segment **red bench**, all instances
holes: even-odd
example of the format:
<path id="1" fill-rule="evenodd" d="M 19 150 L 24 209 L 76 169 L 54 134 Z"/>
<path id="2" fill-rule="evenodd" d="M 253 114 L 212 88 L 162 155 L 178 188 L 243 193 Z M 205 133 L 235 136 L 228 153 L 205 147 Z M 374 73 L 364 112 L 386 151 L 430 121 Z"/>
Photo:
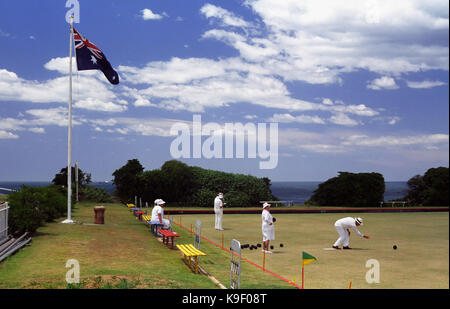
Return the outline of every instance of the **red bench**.
<path id="1" fill-rule="evenodd" d="M 158 229 L 157 232 L 161 234 L 163 238 L 163 243 L 167 245 L 169 245 L 169 238 L 171 241 L 171 249 L 173 249 L 174 239 L 174 237 L 178 237 L 181 236 L 167 229 Z"/>
<path id="2" fill-rule="evenodd" d="M 138 217 L 139 221 L 142 221 L 142 216 L 147 213 L 144 211 L 136 211 L 135 213 Z"/>

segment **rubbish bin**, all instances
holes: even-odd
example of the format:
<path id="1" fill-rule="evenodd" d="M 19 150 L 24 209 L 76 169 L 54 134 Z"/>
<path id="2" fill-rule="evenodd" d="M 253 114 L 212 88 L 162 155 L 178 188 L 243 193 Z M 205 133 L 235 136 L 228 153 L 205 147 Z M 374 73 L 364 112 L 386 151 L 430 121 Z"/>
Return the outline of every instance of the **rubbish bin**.
<path id="1" fill-rule="evenodd" d="M 95 217 L 95 224 L 104 224 L 104 217 L 105 207 L 103 206 L 96 206 L 94 207 Z"/>

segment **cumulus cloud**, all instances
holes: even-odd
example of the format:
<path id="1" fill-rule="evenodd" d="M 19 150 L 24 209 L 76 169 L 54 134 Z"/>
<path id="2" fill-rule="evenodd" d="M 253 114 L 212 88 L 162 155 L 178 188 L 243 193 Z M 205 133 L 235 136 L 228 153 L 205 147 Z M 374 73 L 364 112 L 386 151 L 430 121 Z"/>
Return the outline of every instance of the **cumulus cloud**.
<path id="1" fill-rule="evenodd" d="M 161 14 L 153 13 L 151 9 L 146 8 L 142 10 L 141 11 L 141 18 L 144 20 L 159 20 L 168 15 L 164 12 Z"/>
<path id="2" fill-rule="evenodd" d="M 383 90 L 381 89 L 392 90 L 397 89 L 399 88 L 394 78 L 386 76 L 376 79 L 372 80 L 369 84 L 368 82 L 367 88 L 374 90 Z"/>
<path id="3" fill-rule="evenodd" d="M 28 80 L 20 77 L 15 73 L 4 69 L 0 69 L 0 101 L 18 101 L 38 103 L 62 103 L 67 104 L 68 100 L 68 90 L 69 80 L 67 75 L 69 74 L 69 57 L 62 58 L 58 57 L 48 61 L 44 66 L 47 70 L 55 71 L 64 76 L 60 76 L 43 81 L 38 81 Z M 74 106 L 78 108 L 83 108 L 93 110 L 116 112 L 121 112 L 126 110 L 126 101 L 119 99 L 118 95 L 112 90 L 112 86 L 106 81 L 102 73 L 96 70 L 90 71 L 83 71 L 73 76 L 73 89 L 72 91 Z M 76 67 L 73 63 L 73 69 L 76 73 Z"/>
<path id="4" fill-rule="evenodd" d="M 333 1 L 305 1 L 289 0 L 276 2 L 269 0 L 249 0 L 245 3 L 262 19 L 267 33 L 267 40 L 271 42 L 263 65 L 288 81 L 299 80 L 311 83 L 340 83 L 342 73 L 363 69 L 382 74 L 398 75 L 404 73 L 435 69 L 448 70 L 448 44 L 440 45 L 430 45 L 425 38 L 429 35 L 441 38 L 441 42 L 448 42 L 448 15 L 441 12 L 448 12 L 448 4 L 444 1 L 436 1 L 427 5 L 419 1 L 398 1 L 394 4 L 371 0 Z M 258 50 L 259 44 L 254 40 L 259 37 L 250 35 L 235 41 L 231 40 L 232 33 L 224 34 L 208 31 L 208 37 L 217 39 L 236 48 L 245 58 L 252 48 Z"/>
<path id="5" fill-rule="evenodd" d="M 214 18 L 220 21 L 223 26 L 242 27 L 248 27 L 250 24 L 243 19 L 237 16 L 233 13 L 220 7 L 210 4 L 205 4 L 199 11 L 207 18 Z"/>
<path id="6" fill-rule="evenodd" d="M 319 132 L 312 132 L 296 129 L 279 129 L 279 145 L 301 151 L 306 151 L 320 153 L 348 153 L 365 151 L 363 149 L 370 150 L 376 148 L 379 152 L 388 151 L 396 151 L 399 155 L 402 154 L 406 156 L 412 151 L 426 152 L 431 151 L 448 152 L 449 142 L 449 134 L 415 134 L 403 135 L 399 134 L 383 135 L 361 133 L 351 129 L 343 131 L 338 130 Z"/>

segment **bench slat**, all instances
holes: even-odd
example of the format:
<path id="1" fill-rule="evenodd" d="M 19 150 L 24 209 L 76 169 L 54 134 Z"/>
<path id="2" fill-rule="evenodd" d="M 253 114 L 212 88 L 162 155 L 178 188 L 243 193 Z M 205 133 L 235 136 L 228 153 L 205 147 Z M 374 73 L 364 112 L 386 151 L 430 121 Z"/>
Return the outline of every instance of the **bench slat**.
<path id="1" fill-rule="evenodd" d="M 195 248 L 192 244 L 187 244 L 189 245 L 177 245 L 177 246 L 180 250 L 184 254 L 189 257 L 198 256 L 205 256 L 207 255 L 203 252 Z"/>
<path id="2" fill-rule="evenodd" d="M 181 236 L 169 230 L 165 229 L 158 229 L 158 232 L 163 235 L 167 237 L 178 237 Z"/>

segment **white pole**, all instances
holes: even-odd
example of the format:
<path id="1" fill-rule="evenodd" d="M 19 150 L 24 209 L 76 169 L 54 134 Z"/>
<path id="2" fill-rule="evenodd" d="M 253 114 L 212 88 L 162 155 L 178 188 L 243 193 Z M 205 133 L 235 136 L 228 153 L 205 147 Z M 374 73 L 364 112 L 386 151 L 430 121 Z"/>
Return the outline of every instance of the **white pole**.
<path id="1" fill-rule="evenodd" d="M 71 218 L 71 202 L 72 188 L 72 184 L 71 175 L 72 177 L 71 168 L 71 158 L 72 126 L 72 52 L 73 46 L 72 48 L 73 40 L 73 16 L 71 16 L 70 31 L 70 50 L 69 55 L 70 53 L 69 62 L 70 65 L 69 70 L 69 110 L 68 119 L 69 117 L 68 126 L 68 148 L 67 181 L 68 189 L 67 187 L 68 192 L 67 201 L 67 219 L 61 223 L 75 223 Z"/>

